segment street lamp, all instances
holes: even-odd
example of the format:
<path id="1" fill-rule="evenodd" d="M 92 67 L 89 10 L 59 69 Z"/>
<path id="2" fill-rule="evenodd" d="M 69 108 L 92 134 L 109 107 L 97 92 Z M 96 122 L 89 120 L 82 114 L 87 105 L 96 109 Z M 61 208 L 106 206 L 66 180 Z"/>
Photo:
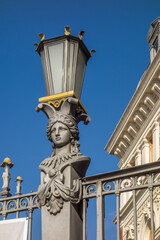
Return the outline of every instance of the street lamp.
<path id="1" fill-rule="evenodd" d="M 49 141 L 53 142 L 53 151 L 50 157 L 43 160 L 39 166 L 41 173 L 41 183 L 38 189 L 37 196 L 37 204 L 42 213 L 42 239 L 59 240 L 65 239 L 68 240 L 81 240 L 83 223 L 82 214 L 82 189 L 81 178 L 84 177 L 90 162 L 90 158 L 79 152 L 79 134 L 78 123 L 83 120 L 86 125 L 90 120 L 86 110 L 80 101 L 84 75 L 87 62 L 91 55 L 87 48 L 82 41 L 84 31 L 79 32 L 79 38 L 74 36 L 70 35 L 70 29 L 67 25 L 65 29 L 65 35 L 50 39 L 44 40 L 44 34 L 39 34 L 41 41 L 36 50 L 41 56 L 44 74 L 47 96 L 39 99 L 40 104 L 35 108 L 38 112 L 41 110 L 48 116 L 47 136 Z"/>
<path id="2" fill-rule="evenodd" d="M 67 26 L 65 29 L 65 35 L 41 41 L 37 49 L 37 51 L 41 57 L 42 61 L 43 68 L 45 81 L 46 91 L 48 96 L 57 94 L 71 92 L 67 94 L 74 94 L 80 99 L 82 88 L 84 75 L 87 62 L 91 55 L 87 48 L 83 42 L 81 36 L 80 38 L 70 35 L 70 28 Z"/>

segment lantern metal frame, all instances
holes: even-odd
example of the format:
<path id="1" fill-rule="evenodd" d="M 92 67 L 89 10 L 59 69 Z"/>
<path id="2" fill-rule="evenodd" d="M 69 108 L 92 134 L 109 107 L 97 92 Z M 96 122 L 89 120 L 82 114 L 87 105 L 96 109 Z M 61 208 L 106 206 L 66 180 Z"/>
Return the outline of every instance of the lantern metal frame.
<path id="1" fill-rule="evenodd" d="M 72 91 L 74 91 L 78 97 L 79 99 L 81 94 L 83 82 L 84 77 L 85 69 L 87 62 L 91 56 L 91 55 L 84 43 L 77 37 L 70 35 L 65 35 L 57 37 L 41 41 L 37 49 L 37 51 L 41 57 L 42 61 L 43 69 L 44 73 L 45 83 L 47 94 L 48 96 L 58 94 L 54 92 L 54 88 L 53 84 L 54 78 L 52 79 L 50 63 L 48 49 L 48 47 L 58 44 L 64 43 L 64 50 L 63 55 L 64 53 L 63 66 L 63 72 L 62 89 L 61 93 Z M 81 50 L 84 55 L 85 60 L 83 72 L 81 77 L 82 77 L 80 84 L 78 87 L 78 95 L 76 89 L 75 91 L 77 81 L 76 80 L 77 76 L 78 62 L 79 51 Z M 73 63 L 71 76 L 69 76 L 70 64 L 70 48 L 71 44 L 74 44 Z M 69 77 L 71 82 L 70 83 L 71 85 L 69 86 Z"/>

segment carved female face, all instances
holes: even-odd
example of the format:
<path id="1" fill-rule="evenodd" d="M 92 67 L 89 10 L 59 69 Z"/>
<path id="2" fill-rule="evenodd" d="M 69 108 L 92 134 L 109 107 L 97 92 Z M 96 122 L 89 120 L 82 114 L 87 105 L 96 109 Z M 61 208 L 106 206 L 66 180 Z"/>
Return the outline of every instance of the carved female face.
<path id="1" fill-rule="evenodd" d="M 64 124 L 60 122 L 56 122 L 52 127 L 51 132 L 51 137 L 53 142 L 56 148 L 57 147 L 62 147 L 66 145 L 71 142 L 71 138 L 72 136 L 70 131 L 68 127 Z"/>

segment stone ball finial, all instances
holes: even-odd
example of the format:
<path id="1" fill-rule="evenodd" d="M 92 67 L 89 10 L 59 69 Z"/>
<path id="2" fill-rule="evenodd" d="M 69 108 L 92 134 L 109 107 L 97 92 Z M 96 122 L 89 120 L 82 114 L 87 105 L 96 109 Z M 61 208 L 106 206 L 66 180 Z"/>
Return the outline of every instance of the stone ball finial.
<path id="1" fill-rule="evenodd" d="M 7 165 L 11 168 L 12 168 L 14 164 L 12 163 L 10 158 L 6 157 L 3 161 L 1 165 L 0 164 L 1 167 L 5 167 Z"/>
<path id="2" fill-rule="evenodd" d="M 23 180 L 19 175 L 16 180 L 16 183 L 18 181 L 23 182 Z"/>
<path id="3" fill-rule="evenodd" d="M 2 161 L 5 163 L 9 163 L 7 164 L 11 163 L 11 159 L 7 157 Z"/>

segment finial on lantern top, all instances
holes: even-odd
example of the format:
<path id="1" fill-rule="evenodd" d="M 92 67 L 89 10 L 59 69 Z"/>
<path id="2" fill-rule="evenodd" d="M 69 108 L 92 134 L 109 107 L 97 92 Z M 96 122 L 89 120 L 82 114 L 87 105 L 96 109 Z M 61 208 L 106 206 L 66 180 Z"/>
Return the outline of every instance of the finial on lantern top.
<path id="1" fill-rule="evenodd" d="M 83 30 L 79 32 L 79 39 L 82 40 L 85 33 L 85 31 Z"/>
<path id="2" fill-rule="evenodd" d="M 38 35 L 40 38 L 42 42 L 45 38 L 45 35 L 43 33 L 39 33 Z"/>
<path id="3" fill-rule="evenodd" d="M 92 53 L 95 53 L 97 51 L 95 49 L 91 49 L 90 52 L 91 57 L 92 57 Z"/>
<path id="4" fill-rule="evenodd" d="M 66 36 L 70 35 L 71 28 L 68 26 L 66 26 L 65 29 L 65 34 Z"/>
<path id="5" fill-rule="evenodd" d="M 43 33 L 39 33 L 38 35 L 40 38 L 41 43 L 45 38 L 45 35 Z M 37 43 L 34 43 L 35 48 L 36 47 L 35 51 L 37 51 L 38 47 L 39 47 L 39 43 L 35 42 Z"/>

